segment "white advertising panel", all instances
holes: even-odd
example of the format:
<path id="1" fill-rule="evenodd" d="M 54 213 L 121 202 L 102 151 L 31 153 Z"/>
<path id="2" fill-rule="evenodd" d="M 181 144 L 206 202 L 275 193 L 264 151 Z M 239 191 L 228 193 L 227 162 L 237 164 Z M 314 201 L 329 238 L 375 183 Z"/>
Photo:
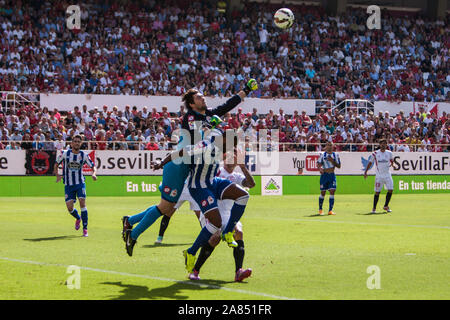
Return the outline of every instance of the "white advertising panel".
<path id="1" fill-rule="evenodd" d="M 320 152 L 280 152 L 276 153 L 256 152 L 249 152 L 244 159 L 251 174 L 266 176 L 301 175 L 320 175 L 316 164 Z M 154 171 L 151 167 L 152 162 L 163 159 L 170 152 L 166 151 L 100 151 L 90 151 L 90 157 L 94 160 L 98 175 L 162 175 L 162 170 Z M 450 175 L 450 153 L 395 152 L 391 169 L 391 173 L 395 175 Z M 26 155 L 24 150 L 0 150 L 0 175 L 26 175 L 25 165 Z M 362 175 L 371 153 L 367 152 L 339 152 L 342 167 L 334 171 L 339 175 Z M 375 174 L 375 169 L 371 168 L 368 173 L 371 175 Z M 84 174 L 90 174 L 89 170 L 85 167 Z"/>
<path id="2" fill-rule="evenodd" d="M 26 171 L 25 165 L 26 155 L 25 150 L 0 150 L 0 175 L 25 175 Z"/>
<path id="3" fill-rule="evenodd" d="M 52 110 L 56 108 L 61 111 L 68 111 L 73 110 L 76 105 L 80 108 L 85 104 L 89 110 L 97 107 L 100 112 L 105 104 L 110 112 L 115 105 L 120 110 L 125 110 L 126 104 L 131 107 L 136 106 L 140 112 L 145 105 L 150 113 L 154 106 L 160 112 L 162 107 L 166 106 L 169 112 L 178 112 L 183 103 L 180 96 L 142 96 L 120 95 L 73 94 L 40 94 L 40 106 L 45 106 Z M 276 99 L 254 98 L 245 98 L 243 102 L 237 106 L 242 108 L 244 113 L 252 112 L 253 108 L 257 108 L 259 113 L 267 113 L 271 110 L 278 114 L 280 107 L 287 114 L 292 114 L 296 109 L 300 114 L 303 109 L 310 115 L 315 115 L 316 100 L 312 99 Z M 214 108 L 226 102 L 229 98 L 206 97 L 207 107 Z"/>
<path id="4" fill-rule="evenodd" d="M 272 163 L 261 161 L 261 153 L 253 152 L 246 155 L 246 163 L 251 173 L 258 175 L 318 175 L 320 174 L 316 164 L 320 154 L 319 152 L 284 152 L 274 153 L 271 158 L 274 159 Z M 450 174 L 450 154 L 447 153 L 393 152 L 394 157 L 391 169 L 391 173 L 395 175 L 446 175 Z M 335 170 L 336 174 L 347 175 L 362 175 L 368 163 L 370 152 L 340 152 L 341 168 Z M 373 167 L 368 172 L 369 175 L 376 173 Z M 265 160 L 269 159 L 266 155 Z"/>
<path id="5" fill-rule="evenodd" d="M 407 101 L 397 102 L 379 101 L 374 102 L 374 111 L 376 116 L 380 112 L 384 112 L 388 111 L 391 116 L 397 114 L 402 110 L 404 112 L 405 116 L 409 116 L 410 113 L 415 113 L 419 111 L 422 106 L 424 112 L 427 112 L 435 113 L 439 116 L 441 116 L 443 112 L 450 113 L 450 103 L 446 102 L 415 102 Z"/>

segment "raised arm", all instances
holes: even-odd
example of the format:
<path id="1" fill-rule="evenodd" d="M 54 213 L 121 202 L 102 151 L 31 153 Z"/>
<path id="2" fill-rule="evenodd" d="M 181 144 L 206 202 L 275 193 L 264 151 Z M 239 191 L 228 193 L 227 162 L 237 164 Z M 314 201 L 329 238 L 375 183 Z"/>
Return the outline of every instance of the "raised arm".
<path id="1" fill-rule="evenodd" d="M 236 107 L 239 103 L 243 101 L 243 100 L 249 93 L 258 89 L 258 85 L 255 79 L 250 79 L 247 83 L 244 89 L 240 91 L 235 95 L 229 99 L 223 104 L 211 110 L 211 112 L 215 115 L 222 116 Z"/>
<path id="2" fill-rule="evenodd" d="M 241 150 L 237 149 L 236 148 L 236 152 L 234 156 L 236 162 L 240 168 L 245 177 L 245 178 L 242 182 L 242 186 L 249 188 L 253 188 L 255 185 L 255 181 L 253 177 L 246 167 L 244 163 L 239 163 L 239 160 L 245 159 L 245 155 L 244 154 Z"/>

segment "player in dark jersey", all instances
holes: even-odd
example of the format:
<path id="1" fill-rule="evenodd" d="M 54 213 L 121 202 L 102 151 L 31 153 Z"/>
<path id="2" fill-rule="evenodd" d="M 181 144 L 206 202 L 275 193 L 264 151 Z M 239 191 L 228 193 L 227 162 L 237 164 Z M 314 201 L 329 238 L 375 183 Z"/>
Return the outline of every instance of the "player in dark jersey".
<path id="1" fill-rule="evenodd" d="M 186 145 L 194 145 L 205 138 L 203 129 L 206 127 L 211 128 L 210 120 L 215 116 L 221 117 L 233 109 L 252 91 L 258 89 L 256 80 L 250 79 L 247 83 L 245 88 L 229 99 L 223 104 L 210 110 L 207 106 L 205 98 L 197 89 L 189 89 L 184 95 L 182 100 L 188 112 L 183 116 L 182 123 L 182 130 L 180 132 L 180 139 L 178 149 L 182 149 Z M 161 220 L 159 235 L 155 243 L 161 243 L 165 232 L 169 224 L 172 215 L 175 210 L 173 208 L 170 214 L 165 214 Z M 178 193 L 178 197 L 182 192 L 187 175 L 182 175 L 183 179 L 178 179 L 179 184 L 177 187 Z M 163 168 L 167 171 L 176 164 L 170 162 L 167 167 Z M 163 179 L 162 186 L 166 186 Z"/>
<path id="2" fill-rule="evenodd" d="M 188 177 L 190 166 L 182 161 L 175 162 L 171 161 L 168 165 L 164 166 L 163 173 L 163 180 L 160 187 L 161 195 L 161 200 L 159 204 L 150 207 L 144 211 L 130 217 L 125 215 L 122 219 L 122 229 L 123 238 L 126 244 L 126 251 L 131 257 L 138 236 L 152 225 L 158 218 L 162 216 L 166 217 L 163 223 L 168 224 L 168 220 L 176 210 L 175 206 L 182 192 L 186 178 Z M 251 92 L 258 88 L 256 80 L 250 79 L 247 83 L 245 88 L 236 95 L 229 99 L 222 105 L 212 110 L 207 108 L 205 99 L 202 94 L 195 89 L 189 89 L 183 97 L 184 101 L 189 112 L 183 117 L 182 128 L 178 149 L 188 145 L 193 145 L 197 141 L 201 141 L 203 136 L 203 130 L 202 123 L 206 124 L 214 113 L 218 114 L 224 114 L 235 107 Z M 132 225 L 139 223 L 134 230 Z"/>

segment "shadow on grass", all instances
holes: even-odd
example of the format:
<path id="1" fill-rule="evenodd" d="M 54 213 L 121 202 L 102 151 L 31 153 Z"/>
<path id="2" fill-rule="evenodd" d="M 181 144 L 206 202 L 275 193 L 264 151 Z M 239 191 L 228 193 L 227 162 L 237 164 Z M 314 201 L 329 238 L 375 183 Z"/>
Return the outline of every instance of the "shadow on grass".
<path id="1" fill-rule="evenodd" d="M 314 214 L 310 215 L 306 215 L 303 217 L 324 217 L 329 215 L 327 214 L 321 215 L 317 214 Z"/>
<path id="2" fill-rule="evenodd" d="M 216 290 L 220 289 L 222 285 L 231 282 L 216 280 L 205 280 L 203 281 L 180 281 L 172 284 L 166 287 L 162 287 L 150 289 L 150 288 L 146 286 L 126 284 L 121 281 L 115 282 L 103 282 L 99 284 L 118 286 L 118 287 L 122 288 L 119 296 L 110 298 L 110 300 L 126 300 L 149 299 L 170 299 L 185 300 L 190 299 L 190 297 L 182 294 L 181 291 L 192 290 L 199 291 Z"/>
<path id="3" fill-rule="evenodd" d="M 189 246 L 193 244 L 191 243 L 162 243 L 160 244 L 152 244 L 144 245 L 141 247 L 146 248 L 164 247 L 170 247 L 185 246 Z"/>
<path id="4" fill-rule="evenodd" d="M 74 238 L 78 238 L 82 236 L 68 235 L 66 236 L 58 236 L 42 238 L 22 239 L 26 241 L 37 242 L 44 241 L 61 240 L 69 240 Z"/>
<path id="5" fill-rule="evenodd" d="M 374 215 L 387 215 L 387 212 L 378 212 L 374 213 L 371 212 L 367 213 L 357 213 L 357 215 L 369 215 L 367 216 Z"/>

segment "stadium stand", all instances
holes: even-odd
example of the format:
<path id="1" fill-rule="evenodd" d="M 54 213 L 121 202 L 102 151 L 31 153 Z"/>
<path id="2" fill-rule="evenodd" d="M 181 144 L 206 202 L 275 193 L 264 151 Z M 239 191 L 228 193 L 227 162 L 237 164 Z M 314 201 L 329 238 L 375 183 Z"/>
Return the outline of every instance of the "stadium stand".
<path id="1" fill-rule="evenodd" d="M 256 78 L 261 87 L 253 95 L 260 98 L 313 99 L 329 99 L 338 103 L 346 99 L 437 102 L 450 100 L 448 19 L 431 21 L 419 14 L 407 16 L 383 15 L 383 30 L 368 30 L 365 26 L 365 11 L 353 10 L 338 18 L 328 16 L 320 6 L 291 6 L 296 14 L 296 25 L 284 33 L 271 25 L 274 4 L 248 3 L 242 12 L 235 11 L 228 17 L 205 1 L 137 1 L 123 7 L 120 1 L 85 1 L 82 5 L 82 26 L 80 30 L 67 30 L 64 2 L 52 1 L 41 2 L 25 1 L 19 7 L 14 0 L 3 0 L 0 18 L 2 37 L 0 41 L 0 86 L 3 91 L 135 95 L 182 95 L 187 88 L 196 87 L 209 96 L 228 97 L 237 92 L 249 77 Z M 432 113 L 398 114 L 339 114 L 324 109 L 310 120 L 300 111 L 288 115 L 278 112 L 244 114 L 240 111 L 225 116 L 227 127 L 242 128 L 249 138 L 256 137 L 260 129 L 280 129 L 279 145 L 273 147 L 284 151 L 297 150 L 320 150 L 323 142 L 333 140 L 341 151 L 370 151 L 381 136 L 387 137 L 394 151 L 449 151 L 450 116 Z M 83 133 L 88 149 L 126 149 L 169 150 L 174 144 L 172 133 L 179 125 L 183 110 L 171 115 L 160 106 L 144 111 L 141 106 L 133 106 L 123 112 L 106 106 L 100 110 L 87 110 L 80 105 L 68 114 L 24 103 L 15 110 L 6 109 L 0 113 L 1 148 L 63 148 L 75 133 Z"/>

